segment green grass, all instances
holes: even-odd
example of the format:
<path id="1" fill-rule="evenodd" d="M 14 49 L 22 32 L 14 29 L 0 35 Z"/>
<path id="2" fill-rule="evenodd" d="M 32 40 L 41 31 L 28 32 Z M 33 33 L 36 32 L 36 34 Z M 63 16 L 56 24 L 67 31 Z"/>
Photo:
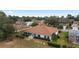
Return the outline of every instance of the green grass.
<path id="1" fill-rule="evenodd" d="M 66 37 L 67 33 L 60 33 L 59 35 L 60 37 L 57 41 L 58 44 L 65 45 L 67 44 L 67 40 Z"/>
<path id="2" fill-rule="evenodd" d="M 54 43 L 58 44 L 62 46 L 64 45 L 69 46 L 76 48 L 79 48 L 79 45 L 68 42 L 68 37 L 67 39 L 68 33 L 69 32 L 61 32 L 63 33 L 59 33 L 59 37 L 61 37 L 56 41 L 52 43 Z"/>

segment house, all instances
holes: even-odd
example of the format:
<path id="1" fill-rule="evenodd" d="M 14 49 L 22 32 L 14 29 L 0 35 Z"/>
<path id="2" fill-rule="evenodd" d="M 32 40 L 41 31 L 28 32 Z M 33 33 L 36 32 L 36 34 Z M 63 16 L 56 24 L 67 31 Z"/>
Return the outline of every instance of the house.
<path id="1" fill-rule="evenodd" d="M 33 22 L 34 21 L 28 21 L 30 22 L 25 22 L 27 26 L 31 26 Z"/>
<path id="2" fill-rule="evenodd" d="M 72 30 L 78 30 L 79 26 L 77 22 L 74 21 L 71 27 L 72 27 Z"/>
<path id="3" fill-rule="evenodd" d="M 57 35 L 59 30 L 57 28 L 51 27 L 46 26 L 45 24 L 41 22 L 41 24 L 40 22 L 37 26 L 25 29 L 24 31 L 23 29 L 24 35 L 31 37 L 29 38 L 36 38 L 43 39 L 51 41 L 52 39 L 52 35 L 55 34 Z"/>
<path id="4" fill-rule="evenodd" d="M 28 28 L 29 27 L 35 22 L 36 23 L 42 22 L 41 21 L 33 19 L 34 20 L 25 22 Z"/>
<path id="5" fill-rule="evenodd" d="M 79 44 L 79 30 L 72 30 L 70 31 L 69 32 L 69 41 L 71 41 L 71 42 Z"/>
<path id="6" fill-rule="evenodd" d="M 79 29 L 78 31 L 79 26 L 77 21 L 74 21 L 71 27 L 73 28 L 69 31 L 69 41 L 73 42 L 74 43 L 78 43 L 79 45 Z"/>
<path id="7" fill-rule="evenodd" d="M 65 25 L 63 25 L 63 31 L 65 31 L 67 26 Z"/>

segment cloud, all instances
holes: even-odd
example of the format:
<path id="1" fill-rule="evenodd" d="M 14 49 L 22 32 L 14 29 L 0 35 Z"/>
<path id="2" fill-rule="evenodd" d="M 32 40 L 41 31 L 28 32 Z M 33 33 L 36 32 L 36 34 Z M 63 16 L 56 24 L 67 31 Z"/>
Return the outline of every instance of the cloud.
<path id="1" fill-rule="evenodd" d="M 8 14 L 13 14 L 15 12 L 13 11 L 7 11 Z"/>
<path id="2" fill-rule="evenodd" d="M 15 11 L 13 10 L 3 10 L 4 13 L 6 13 L 6 15 L 14 15 Z"/>

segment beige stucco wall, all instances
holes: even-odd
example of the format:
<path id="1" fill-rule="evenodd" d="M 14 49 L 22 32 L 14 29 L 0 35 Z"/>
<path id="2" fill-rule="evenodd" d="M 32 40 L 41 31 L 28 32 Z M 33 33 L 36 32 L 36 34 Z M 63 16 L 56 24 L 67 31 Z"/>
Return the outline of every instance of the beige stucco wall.
<path id="1" fill-rule="evenodd" d="M 40 35 L 41 38 L 44 38 L 44 35 Z"/>
<path id="2" fill-rule="evenodd" d="M 56 34 L 57 35 L 58 35 L 58 31 L 54 33 Z"/>
<path id="3" fill-rule="evenodd" d="M 45 36 L 46 36 L 46 40 L 49 36 L 49 40 L 52 41 L 52 40 L 51 36 L 43 35 L 40 35 L 41 38 L 45 38 Z M 33 39 L 34 35 L 34 34 L 32 34 L 27 38 L 32 39 Z M 35 36 L 38 37 L 38 34 L 35 34 Z M 58 32 L 55 33 L 58 34 Z"/>

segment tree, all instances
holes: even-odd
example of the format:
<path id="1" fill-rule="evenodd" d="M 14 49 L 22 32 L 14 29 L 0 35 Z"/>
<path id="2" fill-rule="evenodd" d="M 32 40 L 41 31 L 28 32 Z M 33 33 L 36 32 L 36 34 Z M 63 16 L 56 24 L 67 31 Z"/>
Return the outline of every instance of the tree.
<path id="1" fill-rule="evenodd" d="M 9 37 L 14 33 L 14 28 L 12 24 L 10 19 L 8 19 L 8 18 L 4 12 L 0 11 L 0 40 L 4 40 Z"/>
<path id="2" fill-rule="evenodd" d="M 1 40 L 5 39 L 6 35 L 3 30 L 0 30 L 0 40 Z"/>
<path id="3" fill-rule="evenodd" d="M 63 29 L 63 24 L 59 24 L 57 27 L 60 29 Z"/>
<path id="4" fill-rule="evenodd" d="M 78 21 L 79 21 L 79 16 L 78 14 L 75 20 Z"/>
<path id="5" fill-rule="evenodd" d="M 46 21 L 45 19 L 45 23 L 49 24 L 47 25 L 52 25 L 56 27 L 58 25 L 58 21 L 59 17 L 55 16 L 50 16 Z"/>
<path id="6" fill-rule="evenodd" d="M 73 18 L 75 17 L 70 14 L 68 14 L 66 18 L 69 19 L 75 19 Z"/>
<path id="7" fill-rule="evenodd" d="M 35 26 L 39 24 L 38 23 L 34 21 L 31 25 L 31 26 Z"/>
<path id="8" fill-rule="evenodd" d="M 22 18 L 24 22 L 29 21 L 33 20 L 32 19 L 31 17 L 27 16 L 28 17 L 22 16 Z"/>

